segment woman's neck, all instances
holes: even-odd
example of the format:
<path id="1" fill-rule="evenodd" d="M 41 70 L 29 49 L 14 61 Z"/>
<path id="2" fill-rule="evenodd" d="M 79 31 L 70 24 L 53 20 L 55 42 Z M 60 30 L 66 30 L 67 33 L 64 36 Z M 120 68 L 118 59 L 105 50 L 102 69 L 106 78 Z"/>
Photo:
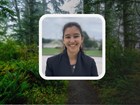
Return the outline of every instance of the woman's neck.
<path id="1" fill-rule="evenodd" d="M 72 52 L 67 51 L 69 59 L 71 65 L 76 64 L 78 52 L 70 53 Z"/>

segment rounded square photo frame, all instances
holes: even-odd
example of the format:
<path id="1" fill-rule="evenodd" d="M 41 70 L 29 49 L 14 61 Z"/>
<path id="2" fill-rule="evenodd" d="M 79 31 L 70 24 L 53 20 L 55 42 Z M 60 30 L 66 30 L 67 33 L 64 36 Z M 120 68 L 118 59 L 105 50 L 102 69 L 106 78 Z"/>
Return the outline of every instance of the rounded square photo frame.
<path id="1" fill-rule="evenodd" d="M 106 64 L 105 59 L 105 40 L 106 42 L 105 33 L 105 21 L 104 17 L 98 14 L 46 14 L 41 17 L 39 21 L 39 73 L 42 78 L 46 80 L 99 80 L 104 77 L 105 73 Z M 50 30 L 51 26 L 48 25 L 60 25 L 59 27 L 66 22 L 70 22 L 71 21 L 79 22 L 81 24 L 83 23 L 85 27 L 89 28 L 90 29 L 94 31 L 92 32 L 97 31 L 94 33 L 98 33 L 98 35 L 96 35 L 96 37 L 101 39 L 102 47 L 101 45 L 102 51 L 102 53 L 99 61 L 99 59 L 95 60 L 95 62 L 99 63 L 95 65 L 97 65 L 98 75 L 97 77 L 93 76 L 45 76 L 44 69 L 45 71 L 46 63 L 47 59 L 46 58 L 44 62 L 44 60 L 42 52 L 43 45 L 42 44 L 42 38 L 45 36 L 43 35 L 48 36 L 45 34 L 47 34 L 46 30 Z M 57 36 L 52 36 L 55 37 Z M 93 25 L 95 26 L 92 26 Z M 61 36 L 62 38 L 62 35 Z"/>

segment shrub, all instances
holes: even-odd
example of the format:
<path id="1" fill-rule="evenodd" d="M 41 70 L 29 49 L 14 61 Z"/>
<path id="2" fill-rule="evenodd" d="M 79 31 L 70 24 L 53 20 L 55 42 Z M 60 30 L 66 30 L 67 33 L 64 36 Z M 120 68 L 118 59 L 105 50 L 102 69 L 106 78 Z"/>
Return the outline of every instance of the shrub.
<path id="1" fill-rule="evenodd" d="M 17 54 L 16 48 L 18 47 L 14 41 L 8 40 L 6 41 L 8 42 L 3 43 L 5 42 L 1 43 L 0 44 L 0 60 L 3 61 L 8 61 L 13 59 L 17 59 L 18 55 Z"/>
<path id="2" fill-rule="evenodd" d="M 26 103 L 31 104 L 48 103 L 52 104 L 57 103 L 64 103 L 65 101 L 66 91 L 68 82 L 66 81 L 47 81 L 41 78 L 39 74 L 38 65 L 38 61 L 31 59 L 32 60 L 24 61 L 26 60 L 10 61 L 5 62 L 0 61 L 0 64 L 2 64 L 2 66 L 0 66 L 0 70 L 1 68 L 2 72 L 0 72 L 0 94 L 1 92 L 0 99 L 1 99 L 0 102 L 2 104 L 6 104 L 11 103 L 9 104 L 14 104 L 19 103 L 17 104 Z M 53 99 L 50 98 L 54 97 L 53 98 Z"/>

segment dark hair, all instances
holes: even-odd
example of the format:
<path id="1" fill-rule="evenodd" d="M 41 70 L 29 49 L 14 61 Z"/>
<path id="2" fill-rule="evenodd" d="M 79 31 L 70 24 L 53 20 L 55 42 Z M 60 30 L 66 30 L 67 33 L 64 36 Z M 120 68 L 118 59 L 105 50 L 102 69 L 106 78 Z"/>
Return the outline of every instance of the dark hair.
<path id="1" fill-rule="evenodd" d="M 64 37 L 64 33 L 67 28 L 74 26 L 78 28 L 82 37 L 83 37 L 83 34 L 81 26 L 77 23 L 75 22 L 68 22 L 70 23 L 66 23 L 63 28 L 63 39 Z"/>

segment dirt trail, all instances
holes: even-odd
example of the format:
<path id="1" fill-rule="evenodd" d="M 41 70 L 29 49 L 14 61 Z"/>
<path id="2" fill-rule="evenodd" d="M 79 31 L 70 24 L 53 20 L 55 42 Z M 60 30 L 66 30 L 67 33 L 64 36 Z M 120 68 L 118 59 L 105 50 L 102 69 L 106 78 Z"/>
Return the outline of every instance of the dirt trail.
<path id="1" fill-rule="evenodd" d="M 86 104 L 84 105 L 91 104 L 99 104 L 99 102 L 98 97 L 96 92 L 93 88 L 93 85 L 88 81 L 87 81 L 74 80 L 70 81 L 68 89 L 68 99 L 69 97 L 67 104 Z"/>

